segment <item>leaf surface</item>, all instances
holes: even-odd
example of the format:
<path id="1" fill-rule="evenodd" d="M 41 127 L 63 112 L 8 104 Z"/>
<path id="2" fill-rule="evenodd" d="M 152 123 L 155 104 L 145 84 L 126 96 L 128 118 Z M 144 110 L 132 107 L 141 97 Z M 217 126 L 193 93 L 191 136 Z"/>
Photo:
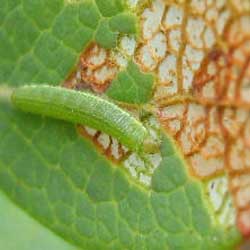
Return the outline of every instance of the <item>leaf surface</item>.
<path id="1" fill-rule="evenodd" d="M 126 70 L 119 72 L 109 88 L 106 93 L 111 98 L 115 100 L 127 103 L 137 104 L 141 104 L 146 103 L 152 98 L 153 76 L 149 74 L 142 73 L 139 69 L 137 65 L 131 61 L 130 61 Z"/>

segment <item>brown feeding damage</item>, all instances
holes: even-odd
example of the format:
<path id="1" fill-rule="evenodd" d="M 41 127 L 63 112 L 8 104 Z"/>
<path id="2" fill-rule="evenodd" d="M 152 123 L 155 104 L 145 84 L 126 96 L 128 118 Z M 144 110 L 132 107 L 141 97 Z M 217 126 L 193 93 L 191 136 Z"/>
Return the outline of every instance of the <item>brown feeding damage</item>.
<path id="1" fill-rule="evenodd" d="M 226 42 L 226 48 L 215 48 L 208 53 L 195 77 L 193 86 L 195 95 L 200 102 L 204 104 L 216 104 L 250 108 L 250 26 L 250 16 L 242 16 L 228 25 L 228 26 L 225 30 L 223 41 Z"/>
<path id="2" fill-rule="evenodd" d="M 209 179 L 219 175 L 227 175 L 229 179 L 229 187 L 232 194 L 237 212 L 237 224 L 243 235 L 250 236 L 250 91 L 250 10 L 248 2 L 226 1 L 193 1 L 174 4 L 158 0 L 154 2 L 150 8 L 145 10 L 141 23 L 144 36 L 138 50 L 137 61 L 143 70 L 156 72 L 156 88 L 154 99 L 158 107 L 158 116 L 161 123 L 176 140 L 189 164 L 191 173 L 199 179 Z M 158 54 L 162 51 L 162 58 L 157 56 L 152 44 L 158 46 Z M 150 30 L 148 23 L 154 23 L 155 27 Z M 154 42 L 158 36 L 159 43 Z M 238 8 L 243 5 L 247 7 Z"/>
<path id="3" fill-rule="evenodd" d="M 79 133 L 85 137 L 89 138 L 105 156 L 111 160 L 116 163 L 120 162 L 127 157 L 130 153 L 130 151 L 122 145 L 114 138 L 108 135 L 96 130 L 91 128 L 85 127 L 79 125 L 78 128 Z"/>
<path id="4" fill-rule="evenodd" d="M 80 61 L 76 69 L 72 74 L 67 80 L 65 84 L 67 88 L 68 87 L 76 89 L 83 89 L 88 88 L 98 93 L 103 93 L 108 87 L 116 75 L 118 71 L 118 66 L 114 59 L 111 55 L 111 51 L 102 48 L 93 42 L 83 53 L 80 58 Z"/>

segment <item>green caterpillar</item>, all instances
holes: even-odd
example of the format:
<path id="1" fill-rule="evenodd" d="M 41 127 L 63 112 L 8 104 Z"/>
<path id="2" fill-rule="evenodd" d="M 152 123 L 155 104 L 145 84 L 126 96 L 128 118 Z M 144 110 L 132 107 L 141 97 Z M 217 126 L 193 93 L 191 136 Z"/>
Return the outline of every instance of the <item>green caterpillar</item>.
<path id="1" fill-rule="evenodd" d="M 37 86 L 39 85 L 24 86 L 14 90 L 11 98 L 14 105 L 23 111 L 47 116 L 63 120 L 88 126 L 106 133 L 118 139 L 123 144 L 133 151 L 139 152 L 143 151 L 150 152 L 154 152 L 156 149 L 156 145 L 152 141 L 146 128 L 137 120 L 128 113 L 123 110 L 116 105 L 95 95 L 88 93 L 72 90 L 60 87 L 56 87 L 45 85 Z"/>

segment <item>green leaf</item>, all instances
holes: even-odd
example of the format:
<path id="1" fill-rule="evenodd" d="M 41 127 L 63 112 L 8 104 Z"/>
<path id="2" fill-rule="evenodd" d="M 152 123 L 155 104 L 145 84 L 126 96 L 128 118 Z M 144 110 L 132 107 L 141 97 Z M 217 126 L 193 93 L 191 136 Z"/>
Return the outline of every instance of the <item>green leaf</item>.
<path id="1" fill-rule="evenodd" d="M 102 46 L 101 47 L 109 49 L 116 46 L 116 42 L 118 35 L 118 33 L 116 32 L 114 32 L 110 29 L 108 21 L 104 19 L 99 25 L 99 26 L 96 33 L 95 39 L 98 44 Z"/>
<path id="2" fill-rule="evenodd" d="M 111 17 L 118 14 L 124 10 L 124 1 L 122 0 L 110 0 L 106 1 L 100 0 L 96 0 L 95 2 L 99 9 L 103 17 Z"/>
<path id="3" fill-rule="evenodd" d="M 125 70 L 118 73 L 116 78 L 113 81 L 106 93 L 111 98 L 118 101 L 135 104 L 140 104 L 148 102 L 152 98 L 153 76 L 149 74 L 142 73 L 139 68 L 134 62 L 130 61 L 127 68 Z"/>
<path id="4" fill-rule="evenodd" d="M 12 109 L 9 104 L 2 103 L 0 113 L 0 160 L 0 188 L 9 196 L 11 200 L 43 225 L 72 244 L 82 249 L 137 249 L 227 249 L 232 249 L 240 239 L 238 231 L 234 228 L 229 229 L 215 226 L 204 202 L 201 184 L 187 175 L 184 162 L 174 147 L 172 142 L 165 136 L 162 146 L 163 161 L 153 176 L 153 189 L 146 189 L 133 182 L 122 167 L 113 164 L 105 158 L 97 151 L 92 143 L 76 134 L 73 126 L 62 122 L 20 113 Z"/>
<path id="5" fill-rule="evenodd" d="M 128 34 L 135 34 L 137 29 L 136 26 L 136 20 L 135 16 L 129 13 L 121 13 L 111 18 L 109 22 L 111 30 L 118 31 L 118 32 Z"/>
<path id="6" fill-rule="evenodd" d="M 116 46 L 116 41 L 120 32 L 136 33 L 135 25 L 136 19 L 133 13 L 128 13 L 122 1 L 118 0 L 84 0 L 80 1 L 62 0 L 28 0 L 18 1 L 0 0 L 1 12 L 0 25 L 0 67 L 1 71 L 0 78 L 0 83 L 5 83 L 15 85 L 19 85 L 33 83 L 44 83 L 57 84 L 63 81 L 75 66 L 77 62 L 79 55 L 91 42 L 95 41 L 105 48 L 112 48 Z M 113 23 L 120 20 L 123 24 L 120 29 Z"/>

